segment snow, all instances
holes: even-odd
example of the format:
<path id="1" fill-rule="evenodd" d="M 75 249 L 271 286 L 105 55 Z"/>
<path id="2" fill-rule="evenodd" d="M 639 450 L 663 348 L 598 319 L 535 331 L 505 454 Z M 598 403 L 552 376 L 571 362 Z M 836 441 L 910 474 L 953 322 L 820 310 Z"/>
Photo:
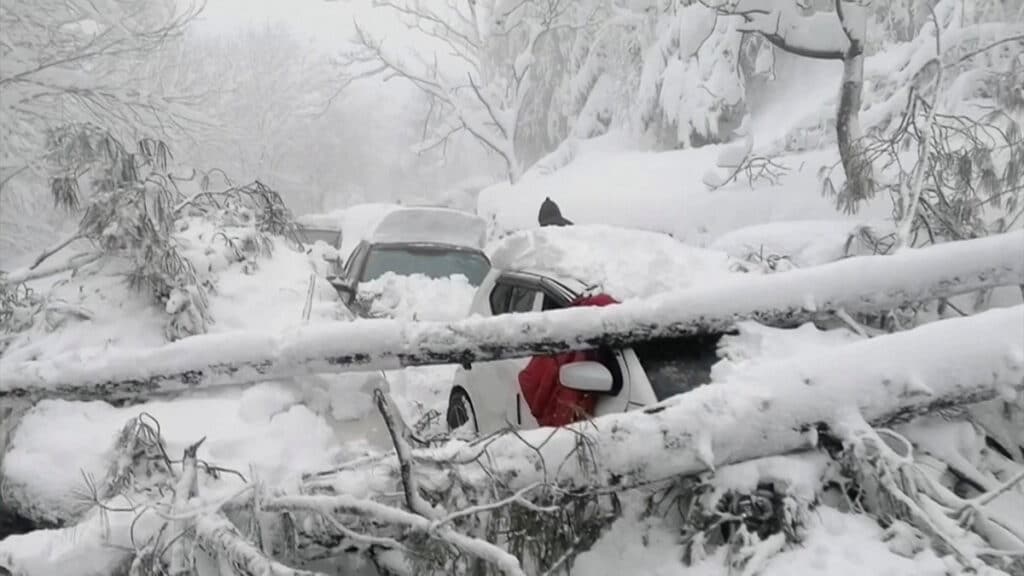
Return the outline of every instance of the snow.
<path id="1" fill-rule="evenodd" d="M 755 311 L 769 311 L 794 317 L 805 312 L 809 302 L 819 311 L 843 309 L 850 313 L 884 310 L 908 301 L 933 299 L 951 289 L 967 292 L 992 284 L 1024 284 L 1024 262 L 1016 257 L 1024 241 L 1024 231 L 963 242 L 945 244 L 888 256 L 852 258 L 826 265 L 770 275 L 736 274 L 717 281 L 600 309 L 569 309 L 540 314 L 519 314 L 490 318 L 469 318 L 453 322 L 406 322 L 394 320 L 365 320 L 342 323 L 324 323 L 278 331 L 258 329 L 196 336 L 156 348 L 94 347 L 55 352 L 36 361 L 0 359 L 0 392 L 60 386 L 66 390 L 103 382 L 107 394 L 115 394 L 109 383 L 148 378 L 167 390 L 182 389 L 181 373 L 198 370 L 190 379 L 210 385 L 301 374 L 352 369 L 326 358 L 351 358 L 365 370 L 371 368 L 396 369 L 419 357 L 433 357 L 437 354 L 472 354 L 479 359 L 493 358 L 495 350 L 508 349 L 544 338 L 573 346 L 639 325 L 667 326 L 673 323 L 720 323 L 720 330 Z"/>
<path id="2" fill-rule="evenodd" d="M 742 176 L 738 182 L 711 192 L 702 181 L 707 170 L 716 163 L 721 147 L 712 145 L 694 149 L 655 153 L 634 150 L 619 133 L 580 142 L 578 154 L 571 163 L 548 175 L 529 174 L 514 186 L 502 182 L 481 191 L 477 210 L 481 217 L 494 222 L 492 233 L 501 236 L 515 231 L 536 228 L 539 207 L 546 196 L 558 203 L 564 216 L 578 224 L 600 224 L 667 233 L 688 244 L 705 247 L 713 238 L 737 229 L 760 224 L 798 220 L 837 219 L 837 213 L 832 200 L 822 196 L 818 172 L 821 167 L 832 167 L 839 159 L 834 151 L 819 151 L 785 155 L 775 160 L 789 168 L 776 185 L 760 182 L 751 188 Z M 879 197 L 863 208 L 852 222 L 881 220 L 890 216 L 891 206 L 888 199 Z"/>
<path id="3" fill-rule="evenodd" d="M 1024 305 L 924 325 L 911 330 L 762 363 L 755 370 L 739 372 L 728 380 L 667 399 L 657 409 L 603 416 L 595 427 L 585 424 L 571 429 L 537 429 L 495 439 L 488 447 L 498 474 L 504 465 L 517 472 L 508 489 L 522 488 L 535 481 L 550 480 L 542 469 L 527 464 L 538 449 L 546 462 L 561 462 L 557 479 L 571 485 L 589 475 L 572 456 L 580 434 L 588 437 L 594 460 L 603 463 L 598 473 L 614 484 L 647 481 L 707 471 L 709 462 L 695 447 L 706 441 L 715 466 L 807 449 L 812 438 L 801 431 L 808 423 L 825 422 L 836 431 L 853 415 L 860 415 L 869 422 L 882 423 L 933 403 L 968 398 L 978 402 L 995 397 L 1005 391 L 1020 394 L 1024 389 L 1024 337 Z M 908 385 L 913 379 L 929 383 L 929 394 L 923 394 Z"/>
<path id="4" fill-rule="evenodd" d="M 401 208 L 399 204 L 381 203 L 365 203 L 352 206 L 324 214 L 303 214 L 296 219 L 307 224 L 340 229 L 343 233 L 342 246 L 339 252 L 343 259 L 348 257 L 355 248 L 361 241 L 369 239 L 379 223 L 390 213 Z"/>
<path id="5" fill-rule="evenodd" d="M 57 522 L 72 519 L 82 510 L 82 502 L 76 495 L 85 490 L 83 472 L 100 480 L 105 478 L 113 442 L 121 428 L 131 419 L 144 412 L 158 420 L 171 457 L 203 436 L 207 437 L 197 457 L 217 465 L 237 470 L 248 476 L 251 466 L 268 485 L 282 487 L 295 486 L 302 472 L 327 467 L 343 455 L 331 428 L 323 419 L 301 404 L 293 392 L 277 384 L 265 384 L 243 392 L 212 398 L 188 398 L 119 409 L 102 402 L 41 401 L 25 414 L 11 441 L 11 445 L 3 461 L 4 496 L 33 517 Z"/>
<path id="6" fill-rule="evenodd" d="M 759 576 L 788 576 L 826 574 L 830 576 L 861 576 L 868 574 L 883 576 L 943 576 L 947 574 L 945 563 L 928 549 L 909 558 L 895 553 L 882 540 L 883 531 L 870 517 L 843 513 L 822 505 L 811 516 L 806 537 L 802 544 L 782 552 L 769 560 Z M 621 574 L 633 574 L 637 576 L 722 576 L 726 550 L 722 548 L 701 561 L 689 566 L 683 564 L 684 548 L 679 542 L 679 533 L 665 522 L 657 519 L 638 519 L 627 516 L 616 521 L 591 550 L 583 553 L 575 561 L 573 572 L 590 576 L 617 576 Z"/>
<path id="7" fill-rule="evenodd" d="M 731 274 L 729 268 L 732 262 L 725 253 L 688 246 L 664 234 L 599 225 L 581 225 L 565 227 L 548 227 L 515 233 L 499 241 L 489 251 L 493 266 L 500 269 L 529 271 L 547 274 L 557 278 L 575 280 L 586 286 L 597 285 L 603 291 L 622 301 L 682 289 L 695 284 L 715 282 Z"/>
<path id="8" fill-rule="evenodd" d="M 715 238 L 709 247 L 723 251 L 736 258 L 745 258 L 751 255 L 765 256 L 774 255 L 783 256 L 798 267 L 814 266 L 838 260 L 849 255 L 864 255 L 869 253 L 855 237 L 862 227 L 872 228 L 877 235 L 884 235 L 892 226 L 882 221 L 866 222 L 837 219 L 776 222 L 751 226 L 729 232 Z"/>
<path id="9" fill-rule="evenodd" d="M 820 330 L 812 323 L 806 323 L 794 329 L 778 329 L 750 321 L 736 323 L 736 334 L 725 334 L 719 342 L 718 354 L 721 359 L 712 368 L 712 381 L 723 382 L 738 377 L 764 363 L 815 351 L 842 346 L 863 339 L 848 329 Z"/>
<path id="10" fill-rule="evenodd" d="M 771 483 L 777 493 L 791 495 L 804 502 L 811 502 L 815 501 L 827 469 L 832 460 L 825 452 L 808 452 L 794 455 L 766 457 L 723 467 L 715 471 L 712 482 L 715 488 L 712 498 L 716 500 L 729 491 L 744 493 L 752 493 L 763 483 Z"/>
<path id="11" fill-rule="evenodd" d="M 448 277 L 435 279 L 420 274 L 400 275 L 389 272 L 372 281 L 360 283 L 358 290 L 358 299 L 369 303 L 369 316 L 374 317 L 384 317 L 408 320 L 434 321 L 455 320 L 464 317 L 468 314 L 476 289 L 465 276 L 459 274 Z"/>
<path id="12" fill-rule="evenodd" d="M 150 294 L 131 289 L 124 276 L 131 264 L 112 256 L 83 269 L 74 278 L 67 275 L 56 282 L 45 279 L 32 283 L 33 288 L 46 293 L 48 302 L 82 309 L 89 314 L 88 321 L 66 315 L 52 315 L 51 324 L 37 321 L 36 326 L 13 339 L 3 357 L 4 361 L 18 361 L 44 357 L 70 350 L 100 349 L 110 347 L 130 349 L 156 348 L 165 343 L 164 328 L 169 316 L 155 304 Z M 305 324 L 303 312 L 311 278 L 324 265 L 316 249 L 307 254 L 292 249 L 283 239 L 274 238 L 272 256 L 256 258 L 254 266 L 234 260 L 211 226 L 193 220 L 189 227 L 176 237 L 183 255 L 190 260 L 200 278 L 207 278 L 215 287 L 208 296 L 208 310 L 213 319 L 208 333 L 226 333 L 257 328 L 274 331 L 282 331 Z M 335 290 L 319 277 L 315 287 L 309 323 L 334 322 L 342 313 Z M 223 231 L 237 239 L 249 233 L 247 229 L 227 228 Z"/>
<path id="13" fill-rule="evenodd" d="M 473 214 L 442 208 L 416 207 L 392 211 L 382 218 L 372 233 L 370 240 L 375 243 L 407 243 L 427 242 L 440 243 L 479 249 L 483 248 L 486 236 L 486 222 Z"/>

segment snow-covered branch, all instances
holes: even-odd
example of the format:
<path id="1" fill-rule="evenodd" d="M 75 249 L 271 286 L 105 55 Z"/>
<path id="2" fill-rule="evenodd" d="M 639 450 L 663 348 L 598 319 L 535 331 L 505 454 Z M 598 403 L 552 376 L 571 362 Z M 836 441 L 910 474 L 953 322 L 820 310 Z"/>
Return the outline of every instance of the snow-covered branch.
<path id="1" fill-rule="evenodd" d="M 523 112 L 532 94 L 539 47 L 545 37 L 560 30 L 581 28 L 593 24 L 594 12 L 564 0 L 528 0 L 512 3 L 496 0 L 466 2 L 459 0 L 445 5 L 417 0 L 376 0 L 375 6 L 394 12 L 414 35 L 421 37 L 423 46 L 403 48 L 385 45 L 374 34 L 357 23 L 357 41 L 361 49 L 349 57 L 345 73 L 351 77 L 365 75 L 367 70 L 375 70 L 407 80 L 442 105 L 441 132 L 450 134 L 453 130 L 464 129 L 488 149 L 503 158 L 510 181 L 514 183 L 520 178 L 525 168 L 517 137 Z"/>
<path id="2" fill-rule="evenodd" d="M 477 362 L 607 346 L 620 347 L 655 337 L 729 331 L 738 320 L 753 319 L 769 324 L 791 326 L 842 310 L 851 313 L 887 311 L 913 302 L 929 301 L 998 286 L 1024 284 L 1023 231 L 975 240 L 949 243 L 895 255 L 851 258 L 823 266 L 770 275 L 739 275 L 728 281 L 603 308 L 583 308 L 485 318 L 475 317 L 453 322 L 405 322 L 389 320 L 365 320 L 320 327 L 301 327 L 288 334 L 244 332 L 199 335 L 150 350 L 74 350 L 52 358 L 24 362 L 0 361 L 0 396 L 30 397 L 101 398 L 110 401 L 131 401 L 157 393 L 182 391 L 199 387 L 252 382 L 304 374 L 399 368 L 405 366 Z"/>
<path id="3" fill-rule="evenodd" d="M 796 1 L 788 0 L 734 0 L 720 4 L 713 4 L 708 1 L 701 2 L 722 14 L 742 17 L 743 23 L 739 28 L 742 32 L 758 34 L 780 49 L 800 56 L 818 59 L 843 60 L 850 44 L 835 14 L 824 12 L 802 15 Z"/>
<path id="4" fill-rule="evenodd" d="M 1024 305 L 930 324 L 912 330 L 764 364 L 731 380 L 702 387 L 641 411 L 601 417 L 589 422 L 560 429 L 542 429 L 505 435 L 474 443 L 453 442 L 440 448 L 415 450 L 416 469 L 424 474 L 453 468 L 463 486 L 484 483 L 496 477 L 508 491 L 524 489 L 535 483 L 556 483 L 565 488 L 588 489 L 623 488 L 700 472 L 730 464 L 815 447 L 820 434 L 839 435 L 837 431 L 853 414 L 874 426 L 885 426 L 940 409 L 985 401 L 997 397 L 1018 397 L 1024 390 Z M 381 472 L 397 463 L 393 460 L 373 462 L 372 473 L 376 480 L 364 478 L 370 472 L 356 468 L 340 471 L 333 479 L 318 477 L 317 486 L 352 486 L 367 481 L 383 492 L 394 488 L 379 483 L 390 476 Z M 573 456 L 582 440 L 594 452 L 585 464 Z M 480 471 L 481 462 L 487 462 L 487 475 Z"/>
<path id="5" fill-rule="evenodd" d="M 846 178 L 842 207 L 852 213 L 862 201 L 872 197 L 874 193 L 872 166 L 863 153 L 860 113 L 864 78 L 864 46 L 866 34 L 866 9 L 859 1 L 835 0 L 834 11 L 818 11 L 805 16 L 795 0 L 733 0 L 712 6 L 720 13 L 742 18 L 743 22 L 742 31 L 759 35 L 781 50 L 800 56 L 816 59 L 842 60 L 844 68 L 836 117 L 837 142 Z"/>

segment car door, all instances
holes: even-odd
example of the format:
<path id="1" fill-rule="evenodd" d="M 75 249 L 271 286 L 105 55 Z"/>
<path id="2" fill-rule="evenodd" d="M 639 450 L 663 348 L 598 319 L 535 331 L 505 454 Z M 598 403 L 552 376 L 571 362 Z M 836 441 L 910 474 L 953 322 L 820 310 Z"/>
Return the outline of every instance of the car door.
<path id="1" fill-rule="evenodd" d="M 530 360 L 518 358 L 473 364 L 466 374 L 476 392 L 473 399 L 480 431 L 486 433 L 501 429 L 510 425 L 518 427 L 523 425 L 524 417 L 530 417 L 528 408 L 519 399 L 518 374 Z M 538 282 L 524 277 L 503 274 L 495 282 L 489 296 L 489 308 L 492 316 L 539 311 L 543 300 Z"/>
<path id="2" fill-rule="evenodd" d="M 604 356 L 607 362 L 615 362 L 615 366 L 608 366 L 621 380 L 621 386 L 616 395 L 598 395 L 594 411 L 594 416 L 623 412 L 629 409 L 633 379 L 630 376 L 631 364 L 626 361 L 623 351 L 615 351 Z M 541 284 L 544 292 L 542 306 L 542 310 L 552 310 L 566 307 L 568 303 L 566 296 L 567 289 L 552 281 Z M 516 398 L 525 410 L 526 415 L 523 419 L 523 428 L 536 427 L 537 423 L 530 413 L 521 397 Z"/>

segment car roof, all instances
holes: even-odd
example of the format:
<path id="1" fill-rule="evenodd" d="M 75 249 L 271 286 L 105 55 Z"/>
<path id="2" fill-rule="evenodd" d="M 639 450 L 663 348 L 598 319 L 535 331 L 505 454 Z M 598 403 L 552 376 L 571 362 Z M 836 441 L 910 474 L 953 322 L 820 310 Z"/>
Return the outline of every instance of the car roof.
<path id="1" fill-rule="evenodd" d="M 382 218 L 367 241 L 373 244 L 409 244 L 413 243 L 458 246 L 483 250 L 486 237 L 486 222 L 474 214 L 446 208 L 430 207 L 397 208 Z"/>

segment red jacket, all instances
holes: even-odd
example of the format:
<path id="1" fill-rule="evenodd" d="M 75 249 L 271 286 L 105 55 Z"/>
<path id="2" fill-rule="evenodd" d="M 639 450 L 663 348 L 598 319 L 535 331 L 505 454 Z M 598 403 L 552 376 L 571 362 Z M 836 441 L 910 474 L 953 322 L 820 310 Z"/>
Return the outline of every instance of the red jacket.
<path id="1" fill-rule="evenodd" d="M 597 358 L 593 352 L 569 352 L 550 356 L 535 356 L 519 374 L 518 379 L 523 396 L 534 417 L 541 426 L 563 426 L 589 417 L 593 412 L 597 399 L 594 394 L 573 390 L 562 386 L 559 380 L 559 369 L 563 364 Z M 571 306 L 605 306 L 619 302 L 604 293 L 575 300 Z"/>

